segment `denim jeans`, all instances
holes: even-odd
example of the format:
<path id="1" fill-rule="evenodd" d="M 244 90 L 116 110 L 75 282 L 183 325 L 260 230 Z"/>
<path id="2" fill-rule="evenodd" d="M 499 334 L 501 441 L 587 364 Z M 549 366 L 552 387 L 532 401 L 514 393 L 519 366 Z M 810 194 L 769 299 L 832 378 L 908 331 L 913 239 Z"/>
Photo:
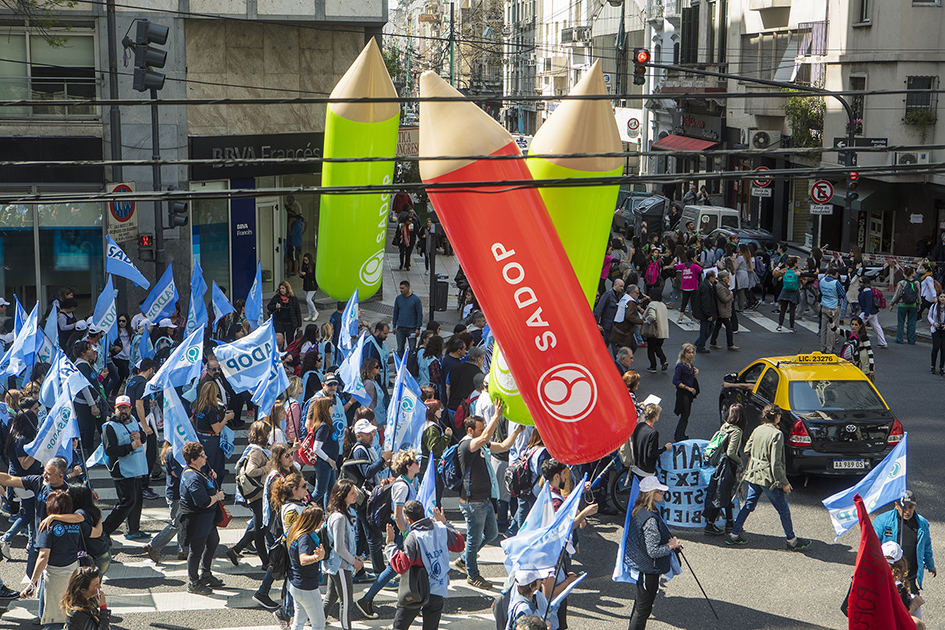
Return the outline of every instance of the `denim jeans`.
<path id="1" fill-rule="evenodd" d="M 409 346 L 411 352 L 415 352 L 416 342 L 417 340 L 416 336 L 411 337 L 414 333 L 416 329 L 399 326 L 397 328 L 396 338 L 397 356 L 403 356 L 404 349 Z"/>
<path id="2" fill-rule="evenodd" d="M 327 513 L 327 505 L 331 489 L 334 485 L 336 480 L 336 471 L 326 462 L 320 459 L 316 462 L 315 469 L 315 487 L 312 497 L 313 503 L 321 505 Z"/>
<path id="3" fill-rule="evenodd" d="M 520 530 L 537 498 L 531 493 L 523 497 L 518 497 L 518 502 L 517 509 L 514 516 L 514 520 L 516 525 L 516 531 Z"/>
<path id="4" fill-rule="evenodd" d="M 498 528 L 495 514 L 491 500 L 476 502 L 460 501 L 460 508 L 467 526 L 466 548 L 464 554 L 467 574 L 469 578 L 474 578 L 479 576 L 477 556 L 480 549 L 494 540 L 498 535 Z"/>
<path id="5" fill-rule="evenodd" d="M 325 620 L 322 600 L 320 592 L 317 587 L 312 590 L 306 590 L 298 588 L 290 584 L 288 587 L 289 592 L 297 604 L 295 607 L 295 615 L 292 621 L 291 630 L 302 630 L 308 621 L 310 621 L 313 629 L 320 630 L 325 627 Z"/>
<path id="6" fill-rule="evenodd" d="M 357 510 L 357 536 L 359 540 L 366 539 L 366 545 L 369 551 L 372 564 L 375 574 L 379 574 L 383 571 L 384 567 L 383 553 L 384 541 L 382 534 L 370 522 L 367 516 L 365 507 Z"/>
<path id="7" fill-rule="evenodd" d="M 714 329 L 715 322 L 708 320 L 700 320 L 700 326 L 699 335 L 694 345 L 697 350 L 705 350 L 706 342 L 709 340 Z"/>
<path id="8" fill-rule="evenodd" d="M 783 489 L 772 489 L 748 482 L 748 492 L 747 499 L 737 515 L 732 531 L 732 535 L 739 535 L 743 530 L 743 526 L 748 516 L 755 508 L 761 495 L 764 494 L 779 513 L 785 536 L 789 541 L 795 537 L 789 507 Z"/>
<path id="9" fill-rule="evenodd" d="M 170 509 L 170 522 L 158 533 L 151 539 L 150 546 L 158 555 L 171 539 L 178 535 L 180 525 L 179 522 L 179 500 L 166 499 Z M 184 553 L 185 551 L 178 538 L 177 548 L 179 553 Z"/>
<path id="10" fill-rule="evenodd" d="M 20 500 L 21 507 L 16 519 L 7 531 L 0 537 L 0 541 L 9 542 L 21 531 L 26 527 L 28 534 L 28 540 L 31 541 L 35 539 L 35 532 L 33 532 L 35 525 L 35 515 L 36 497 L 25 498 Z"/>
<path id="11" fill-rule="evenodd" d="M 906 330 L 906 337 L 909 344 L 915 344 L 916 338 L 916 325 L 918 309 L 916 305 L 908 306 L 899 305 L 897 308 L 897 326 L 896 343 L 903 343 L 903 335 L 904 327 Z"/>
<path id="12" fill-rule="evenodd" d="M 274 579 L 272 575 L 271 569 L 267 568 L 266 572 L 260 586 L 256 589 L 256 594 L 268 596 L 270 592 Z M 274 543 L 274 538 L 267 528 L 265 531 L 265 536 L 267 548 Z"/>

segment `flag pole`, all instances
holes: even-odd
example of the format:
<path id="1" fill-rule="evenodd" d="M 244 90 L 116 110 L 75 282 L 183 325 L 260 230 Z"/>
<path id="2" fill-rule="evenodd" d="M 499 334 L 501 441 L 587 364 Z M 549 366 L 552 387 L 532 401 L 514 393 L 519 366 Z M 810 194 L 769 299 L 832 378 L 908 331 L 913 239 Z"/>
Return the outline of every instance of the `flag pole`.
<path id="1" fill-rule="evenodd" d="M 681 546 L 677 551 L 678 555 L 684 560 L 687 566 L 692 574 L 709 606 L 713 613 L 716 619 L 719 620 L 719 617 L 705 591 L 693 570 L 688 560 L 684 555 Z"/>
<path id="2" fill-rule="evenodd" d="M 567 546 L 567 540 L 561 551 L 553 573 L 552 577 L 556 578 L 557 574 L 562 566 Z M 545 622 L 550 611 L 550 607 L 551 599 L 548 600 L 549 603 L 545 611 L 542 621 Z M 570 532 L 567 539 L 570 540 Z"/>

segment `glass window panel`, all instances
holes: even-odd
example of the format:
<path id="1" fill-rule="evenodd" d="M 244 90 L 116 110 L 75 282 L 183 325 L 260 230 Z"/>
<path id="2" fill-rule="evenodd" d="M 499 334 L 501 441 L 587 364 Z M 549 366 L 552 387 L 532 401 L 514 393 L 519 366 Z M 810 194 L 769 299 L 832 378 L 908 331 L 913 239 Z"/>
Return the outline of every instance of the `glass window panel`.
<path id="1" fill-rule="evenodd" d="M 28 307 L 36 301 L 34 240 L 33 235 L 33 211 L 32 206 L 21 204 L 0 205 L 0 295 L 12 303 L 14 293 Z"/>
<path id="2" fill-rule="evenodd" d="M 68 34 L 64 45 L 60 47 L 51 46 L 46 40 L 38 36 L 30 37 L 30 57 L 32 65 L 47 65 L 67 67 L 85 67 L 94 68 L 94 38 L 90 36 L 77 36 L 73 34 Z"/>
<path id="3" fill-rule="evenodd" d="M 86 317 L 90 315 L 96 299 L 104 284 L 102 228 L 102 205 L 97 203 L 38 204 L 40 255 L 40 269 L 43 292 L 45 296 L 53 295 L 60 287 L 67 286 L 72 288 L 80 305 L 76 317 Z"/>
<path id="4" fill-rule="evenodd" d="M 5 34 L 0 37 L 0 100 L 16 100 L 29 98 L 28 70 L 26 62 L 26 40 L 25 35 Z M 25 116 L 29 114 L 28 107 L 0 109 L 3 117 Z"/>
<path id="5" fill-rule="evenodd" d="M 192 216 L 192 240 L 193 256 L 204 272 L 204 278 L 209 288 L 212 280 L 226 290 L 230 290 L 230 258 L 228 204 L 227 198 L 218 199 L 195 199 L 190 204 Z M 227 189 L 227 181 L 191 183 L 191 191 L 223 190 Z M 233 301 L 233 297 L 228 293 L 229 300 Z"/>

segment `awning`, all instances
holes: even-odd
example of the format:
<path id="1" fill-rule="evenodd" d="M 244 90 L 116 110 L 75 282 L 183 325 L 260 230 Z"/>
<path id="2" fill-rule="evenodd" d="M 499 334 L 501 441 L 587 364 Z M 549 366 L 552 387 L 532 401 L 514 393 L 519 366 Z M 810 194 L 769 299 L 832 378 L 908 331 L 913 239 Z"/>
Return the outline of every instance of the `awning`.
<path id="1" fill-rule="evenodd" d="M 873 211 L 878 212 L 898 210 L 898 199 L 895 185 L 873 180 L 861 180 L 857 190 L 859 197 L 851 203 L 852 209 L 858 211 Z M 846 201 L 846 191 L 842 183 L 836 189 L 831 202 L 835 205 L 843 207 Z"/>
<path id="2" fill-rule="evenodd" d="M 708 149 L 717 145 L 717 142 L 694 138 L 684 136 L 675 134 L 671 134 L 653 143 L 652 148 L 673 151 L 689 151 L 698 152 Z"/>

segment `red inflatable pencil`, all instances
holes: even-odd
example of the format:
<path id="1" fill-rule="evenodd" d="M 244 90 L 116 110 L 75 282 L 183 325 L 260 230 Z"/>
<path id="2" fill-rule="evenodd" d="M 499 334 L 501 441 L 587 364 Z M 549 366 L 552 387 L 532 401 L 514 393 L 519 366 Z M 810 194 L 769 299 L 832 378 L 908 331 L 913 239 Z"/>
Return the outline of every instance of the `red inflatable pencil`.
<path id="1" fill-rule="evenodd" d="M 524 400 L 550 451 L 557 460 L 572 464 L 591 462 L 612 452 L 626 441 L 634 427 L 633 415 L 625 411 L 632 403 L 601 337 L 582 290 L 537 189 L 507 189 L 501 182 L 532 179 L 524 160 L 423 160 L 432 157 L 483 155 L 522 155 L 509 133 L 473 103 L 453 101 L 420 103 L 420 173 L 424 183 L 496 182 L 496 187 L 427 192 L 518 384 Z M 420 83 L 422 98 L 462 96 L 433 72 L 425 72 Z"/>

